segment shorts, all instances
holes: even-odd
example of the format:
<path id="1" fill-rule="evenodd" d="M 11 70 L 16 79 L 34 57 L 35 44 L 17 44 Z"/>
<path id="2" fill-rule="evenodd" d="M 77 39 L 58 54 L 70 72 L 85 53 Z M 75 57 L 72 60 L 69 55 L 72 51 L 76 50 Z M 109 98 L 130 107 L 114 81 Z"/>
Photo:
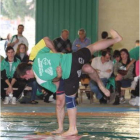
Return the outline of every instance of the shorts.
<path id="1" fill-rule="evenodd" d="M 60 79 L 60 82 L 58 90 L 56 91 L 56 95 L 60 95 L 65 94 L 64 87 L 64 80 L 62 79 Z"/>
<path id="2" fill-rule="evenodd" d="M 89 62 L 91 59 L 91 53 L 88 48 L 83 48 L 81 49 L 76 52 L 72 53 L 72 63 L 70 76 L 69 78 L 64 80 L 64 88 L 65 94 L 69 96 L 69 95 L 73 95 L 74 94 L 78 91 L 80 78 L 81 76 L 82 66 L 87 63 L 89 63 Z"/>

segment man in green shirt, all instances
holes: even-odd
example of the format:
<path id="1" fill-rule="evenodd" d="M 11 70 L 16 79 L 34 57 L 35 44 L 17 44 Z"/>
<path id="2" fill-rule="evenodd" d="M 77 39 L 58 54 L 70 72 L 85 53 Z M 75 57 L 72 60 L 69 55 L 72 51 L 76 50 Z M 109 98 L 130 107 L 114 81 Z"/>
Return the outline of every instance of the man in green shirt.
<path id="1" fill-rule="evenodd" d="M 129 51 L 130 57 L 131 59 L 132 57 L 135 61 L 139 60 L 139 46 L 140 48 L 139 44 L 139 40 L 136 40 L 135 44 L 136 43 L 136 45 L 135 46 L 137 47 L 134 47 L 134 48 Z"/>
<path id="2" fill-rule="evenodd" d="M 48 54 L 39 52 L 37 55 L 33 64 L 33 66 L 29 64 L 25 63 L 20 64 L 17 69 L 17 73 L 19 77 L 20 77 L 27 80 L 31 78 L 36 77 L 38 83 L 42 86 L 48 89 L 53 92 L 55 92 L 58 88 L 59 84 L 59 80 L 60 78 L 64 79 L 64 89 L 66 96 L 66 104 L 68 112 L 69 122 L 69 130 L 66 132 L 62 134 L 62 136 L 66 136 L 73 135 L 77 134 L 78 132 L 76 125 L 76 118 L 77 110 L 75 102 L 75 94 L 77 91 L 79 86 L 79 82 L 81 74 L 81 69 L 83 69 L 85 73 L 87 73 L 91 79 L 96 81 L 99 87 L 106 96 L 110 96 L 110 92 L 106 89 L 100 81 L 99 78 L 95 72 L 95 70 L 88 64 L 87 64 L 91 58 L 91 54 L 92 54 L 97 51 L 104 49 L 113 44 L 121 41 L 122 39 L 118 34 L 116 31 L 112 30 L 110 32 L 113 38 L 108 40 L 103 40 L 98 42 L 94 44 L 92 44 L 74 53 L 70 54 L 49 53 Z"/>

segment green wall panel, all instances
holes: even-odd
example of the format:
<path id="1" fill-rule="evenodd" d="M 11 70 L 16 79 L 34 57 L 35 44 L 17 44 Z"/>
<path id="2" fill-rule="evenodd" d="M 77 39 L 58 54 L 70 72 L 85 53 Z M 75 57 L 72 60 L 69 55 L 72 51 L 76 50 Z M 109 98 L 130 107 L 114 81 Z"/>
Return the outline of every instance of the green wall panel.
<path id="1" fill-rule="evenodd" d="M 87 33 L 87 38 L 88 36 L 91 40 L 93 42 L 97 41 L 98 21 L 98 0 L 36 0 L 36 42 L 37 42 L 45 36 L 47 36 L 51 39 L 53 39 L 59 37 L 63 29 L 67 29 L 71 32 L 70 33 L 69 37 L 72 43 L 77 37 L 78 37 L 77 32 L 80 28 L 84 28 L 85 29 Z"/>

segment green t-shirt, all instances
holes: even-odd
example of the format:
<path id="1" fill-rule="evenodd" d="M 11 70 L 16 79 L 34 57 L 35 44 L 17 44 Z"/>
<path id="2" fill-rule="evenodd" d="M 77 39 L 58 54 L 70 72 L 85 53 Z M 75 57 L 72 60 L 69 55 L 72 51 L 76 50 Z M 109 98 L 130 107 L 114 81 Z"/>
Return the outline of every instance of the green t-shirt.
<path id="1" fill-rule="evenodd" d="M 130 57 L 131 58 L 135 59 L 136 61 L 139 60 L 139 46 L 138 46 L 134 48 L 129 51 Z"/>
<path id="2" fill-rule="evenodd" d="M 57 75 L 56 70 L 58 66 L 61 66 L 62 70 L 62 79 L 66 79 L 69 78 L 71 70 L 72 56 L 72 54 L 66 54 L 56 53 L 46 53 L 46 51 L 41 50 L 37 55 L 33 64 L 33 70 L 37 81 L 40 85 L 49 90 L 53 92 L 56 92 L 56 87 L 53 83 L 52 80 L 57 77 Z M 48 52 L 49 52 L 49 50 L 47 47 Z"/>

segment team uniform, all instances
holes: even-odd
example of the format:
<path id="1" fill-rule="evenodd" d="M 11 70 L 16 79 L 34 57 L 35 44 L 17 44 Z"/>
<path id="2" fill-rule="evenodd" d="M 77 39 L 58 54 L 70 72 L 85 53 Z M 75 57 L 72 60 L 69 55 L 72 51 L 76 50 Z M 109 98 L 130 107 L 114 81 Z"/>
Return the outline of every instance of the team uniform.
<path id="1" fill-rule="evenodd" d="M 33 48 L 33 50 L 30 57 L 33 59 L 32 54 L 35 53 L 34 56 L 35 59 L 32 67 L 37 81 L 41 86 L 53 92 L 56 92 L 57 90 L 56 85 L 52 82 L 54 78 L 58 77 L 57 76 L 57 74 L 56 70 L 58 66 L 61 66 L 62 72 L 62 78 L 64 81 L 64 83 L 61 82 L 59 83 L 63 85 L 63 86 L 59 86 L 62 90 L 63 92 L 63 87 L 64 86 L 64 89 L 66 96 L 66 104 L 68 109 L 76 107 L 75 101 L 75 97 L 70 96 L 74 94 L 78 91 L 79 85 L 79 81 L 80 79 L 82 66 L 90 61 L 91 57 L 91 53 L 90 53 L 89 49 L 85 48 L 79 50 L 79 51 L 69 54 L 54 53 L 50 53 L 50 49 L 46 47 L 45 46 L 45 42 L 43 45 L 43 40 L 41 40 L 42 44 L 42 46 L 38 44 Z M 37 55 L 37 50 L 36 52 L 35 47 L 38 49 L 38 53 Z M 58 91 L 62 91 L 59 88 Z M 40 47 L 41 49 L 38 48 Z"/>

